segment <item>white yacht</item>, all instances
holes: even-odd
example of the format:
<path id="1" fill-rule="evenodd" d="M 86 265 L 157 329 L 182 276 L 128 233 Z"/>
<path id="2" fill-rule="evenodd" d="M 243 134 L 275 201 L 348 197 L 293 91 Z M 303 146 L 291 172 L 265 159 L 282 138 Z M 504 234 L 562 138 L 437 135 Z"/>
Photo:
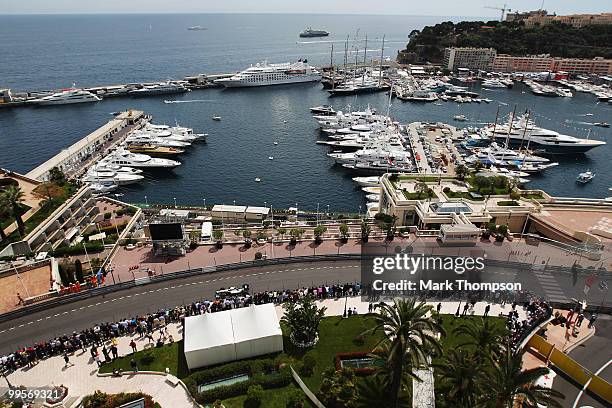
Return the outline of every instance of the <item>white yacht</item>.
<path id="1" fill-rule="evenodd" d="M 533 155 L 527 153 L 509 149 L 500 146 L 493 142 L 489 147 L 483 148 L 477 148 L 473 149 L 474 154 L 466 158 L 466 162 L 471 163 L 478 161 L 484 164 L 497 164 L 505 162 L 532 163 L 547 163 L 551 161 L 546 158 Z"/>
<path id="2" fill-rule="evenodd" d="M 159 137 L 154 134 L 140 133 L 135 133 L 128 136 L 125 140 L 126 143 L 145 143 L 150 144 L 156 146 L 164 147 L 181 148 L 187 147 L 191 145 L 191 143 L 187 141 L 182 141 L 176 140 L 166 137 Z"/>
<path id="3" fill-rule="evenodd" d="M 68 89 L 57 93 L 37 99 L 33 100 L 33 103 L 40 105 L 55 105 L 72 104 L 90 102 L 96 102 L 101 100 L 100 97 L 90 92 L 80 89 Z"/>
<path id="4" fill-rule="evenodd" d="M 128 95 L 136 97 L 152 96 L 157 95 L 175 94 L 189 92 L 190 90 L 184 86 L 180 84 L 173 83 L 169 81 L 168 82 L 164 82 L 150 85 L 146 85 L 142 88 L 129 91 Z"/>
<path id="5" fill-rule="evenodd" d="M 270 64 L 266 61 L 257 64 L 228 78 L 215 80 L 215 83 L 220 84 L 226 87 L 249 87 L 273 85 L 321 81 L 321 73 L 307 63 L 307 60 L 300 60 L 295 63 L 290 63 Z"/>
<path id="6" fill-rule="evenodd" d="M 482 87 L 485 88 L 507 88 L 507 84 L 503 83 L 501 80 L 497 79 L 487 79 L 482 82 Z"/>
<path id="7" fill-rule="evenodd" d="M 526 116 L 523 116 L 511 125 L 510 123 L 486 126 L 482 132 L 491 139 L 505 143 L 507 139 L 509 145 L 521 145 L 525 146 L 529 145 L 532 150 L 540 150 L 548 154 L 567 154 L 584 153 L 593 148 L 607 144 L 606 142 L 597 140 L 576 138 L 568 135 L 564 135 L 552 130 L 542 128 L 537 126 L 530 120 L 528 121 Z"/>
<path id="8" fill-rule="evenodd" d="M 350 153 L 329 153 L 328 156 L 334 159 L 337 164 L 353 163 L 357 162 L 376 161 L 387 161 L 391 163 L 396 163 L 400 162 L 405 163 L 410 163 L 410 158 L 411 156 L 409 152 L 401 150 L 368 149 L 363 149 Z"/>
<path id="9" fill-rule="evenodd" d="M 144 154 L 133 153 L 123 148 L 120 148 L 115 151 L 105 158 L 105 162 L 115 165 L 139 168 L 173 168 L 179 166 L 181 163 L 177 161 L 163 158 L 154 158 L 148 155 Z"/>
<path id="10" fill-rule="evenodd" d="M 110 180 L 105 180 L 107 181 L 98 181 L 93 183 L 89 183 L 88 187 L 91 189 L 94 194 L 106 194 L 117 189 L 118 185 L 114 183 L 114 182 Z"/>
<path id="11" fill-rule="evenodd" d="M 354 177 L 353 180 L 354 181 L 360 186 L 365 187 L 379 187 L 380 185 L 380 177 L 378 176 L 367 176 L 363 177 Z"/>
<path id="12" fill-rule="evenodd" d="M 585 184 L 591 181 L 595 176 L 595 174 L 589 170 L 585 172 L 579 174 L 576 180 L 576 181 L 580 183 Z"/>
<path id="13" fill-rule="evenodd" d="M 90 183 L 97 183 L 105 181 L 111 181 L 117 185 L 124 185 L 133 184 L 138 182 L 145 178 L 144 176 L 137 174 L 132 174 L 126 173 L 116 172 L 109 170 L 89 170 L 86 174 L 82 179 L 82 181 Z"/>
<path id="14" fill-rule="evenodd" d="M 121 166 L 110 164 L 103 159 L 96 164 L 96 165 L 91 167 L 91 170 L 96 171 L 111 171 L 119 173 L 131 174 L 135 175 L 142 174 L 143 170 L 130 167 Z"/>

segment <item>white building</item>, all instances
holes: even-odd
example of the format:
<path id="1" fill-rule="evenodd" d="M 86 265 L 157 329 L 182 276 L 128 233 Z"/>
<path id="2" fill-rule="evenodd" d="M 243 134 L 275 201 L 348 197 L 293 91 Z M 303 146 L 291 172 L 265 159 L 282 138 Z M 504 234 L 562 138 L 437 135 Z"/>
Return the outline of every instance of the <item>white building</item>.
<path id="1" fill-rule="evenodd" d="M 444 49 L 443 67 L 451 71 L 457 70 L 459 68 L 466 68 L 472 70 L 477 70 L 490 71 L 492 67 L 497 53 L 495 49 L 491 48 L 459 47 L 452 47 Z"/>

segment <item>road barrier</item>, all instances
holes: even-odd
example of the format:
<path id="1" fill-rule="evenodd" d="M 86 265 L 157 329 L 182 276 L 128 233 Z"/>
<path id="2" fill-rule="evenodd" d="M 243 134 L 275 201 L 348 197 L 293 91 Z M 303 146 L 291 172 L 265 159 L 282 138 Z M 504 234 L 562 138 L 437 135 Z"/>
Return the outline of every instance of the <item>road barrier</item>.
<path id="1" fill-rule="evenodd" d="M 600 377 L 593 374 L 593 373 L 559 350 L 552 344 L 548 343 L 544 338 L 536 334 L 530 340 L 527 345 L 536 351 L 574 381 L 583 387 L 588 382 L 587 389 L 606 401 L 612 403 L 612 385 Z"/>

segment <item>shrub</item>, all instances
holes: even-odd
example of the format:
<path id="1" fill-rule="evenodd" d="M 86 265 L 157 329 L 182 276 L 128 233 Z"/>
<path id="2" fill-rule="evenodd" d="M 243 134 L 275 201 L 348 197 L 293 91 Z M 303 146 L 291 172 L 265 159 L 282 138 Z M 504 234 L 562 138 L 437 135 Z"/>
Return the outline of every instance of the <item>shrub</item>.
<path id="1" fill-rule="evenodd" d="M 156 405 L 151 396 L 143 393 L 129 393 L 107 394 L 97 390 L 94 394 L 85 396 L 82 402 L 82 408 L 115 408 L 137 400 L 143 398 L 145 399 L 144 408 L 154 408 Z"/>
<path id="2" fill-rule="evenodd" d="M 300 369 L 300 374 L 304 376 L 309 377 L 313 374 L 315 366 L 316 366 L 316 361 L 311 355 L 307 354 L 308 355 L 305 355 L 302 361 L 302 365 Z"/>
<path id="3" fill-rule="evenodd" d="M 109 220 L 111 217 L 111 213 L 109 212 L 105 212 L 104 215 L 104 220 Z"/>
<path id="4" fill-rule="evenodd" d="M 297 389 L 292 391 L 288 398 L 287 405 L 286 403 L 286 408 L 303 408 L 304 406 L 304 395 L 302 391 Z"/>
<path id="5" fill-rule="evenodd" d="M 117 217 L 121 217 L 124 213 L 124 210 L 122 209 L 118 209 L 115 213 Z"/>
<path id="6" fill-rule="evenodd" d="M 85 254 L 85 247 L 88 254 L 103 251 L 104 247 L 100 241 L 93 242 L 89 242 L 85 244 L 70 246 L 61 246 L 56 249 L 50 253 L 51 256 L 58 257 L 77 255 Z"/>
<path id="7" fill-rule="evenodd" d="M 78 258 L 75 262 L 75 276 L 78 282 L 82 282 L 84 281 L 84 277 L 83 273 L 82 264 L 80 260 Z"/>
<path id="8" fill-rule="evenodd" d="M 518 191 L 514 190 L 510 193 L 510 196 L 511 200 L 515 201 L 520 199 L 521 195 Z"/>
<path id="9" fill-rule="evenodd" d="M 246 401 L 245 399 L 244 404 L 244 408 L 259 408 L 263 399 L 263 388 L 259 385 L 255 385 L 248 388 Z"/>
<path id="10" fill-rule="evenodd" d="M 451 190 L 450 187 L 446 186 L 448 187 L 444 187 L 443 190 L 443 192 L 446 194 L 450 193 Z"/>
<path id="11" fill-rule="evenodd" d="M 255 256 L 255 260 L 261 260 L 263 258 L 263 254 L 260 252 L 256 252 L 254 258 Z"/>

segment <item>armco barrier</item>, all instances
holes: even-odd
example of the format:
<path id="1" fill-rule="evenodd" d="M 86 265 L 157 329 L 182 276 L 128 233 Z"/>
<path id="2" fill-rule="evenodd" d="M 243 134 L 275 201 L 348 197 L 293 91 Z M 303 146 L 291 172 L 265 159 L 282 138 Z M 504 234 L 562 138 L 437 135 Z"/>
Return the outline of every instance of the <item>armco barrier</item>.
<path id="1" fill-rule="evenodd" d="M 528 343 L 528 346 L 534 349 L 544 358 L 548 357 L 550 362 L 556 367 L 573 380 L 580 385 L 583 386 L 589 382 L 587 389 L 606 401 L 612 403 L 612 385 L 602 378 L 595 375 L 589 370 L 585 368 L 574 360 L 556 348 L 539 335 L 534 335 Z"/>

